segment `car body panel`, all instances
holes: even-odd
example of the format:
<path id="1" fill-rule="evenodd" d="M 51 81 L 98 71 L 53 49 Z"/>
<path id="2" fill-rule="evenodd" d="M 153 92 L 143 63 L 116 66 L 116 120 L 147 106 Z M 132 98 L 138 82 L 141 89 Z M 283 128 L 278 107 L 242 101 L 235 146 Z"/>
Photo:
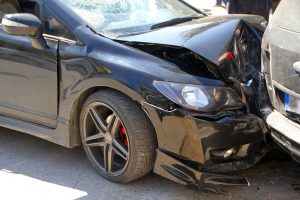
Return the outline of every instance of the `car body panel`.
<path id="1" fill-rule="evenodd" d="M 168 155 L 174 154 L 173 158 L 178 161 L 187 169 L 191 167 L 200 174 L 205 168 L 207 173 L 217 172 L 222 173 L 247 168 L 259 161 L 263 154 L 248 162 L 240 162 L 241 166 L 237 167 L 233 163 L 255 155 L 265 140 L 265 128 L 257 113 L 252 110 L 254 104 L 258 103 L 263 104 L 263 96 L 253 90 L 261 77 L 260 70 L 259 49 L 263 18 L 252 16 L 243 16 L 245 20 L 235 16 L 222 17 L 218 18 L 209 17 L 176 26 L 163 28 L 139 35 L 122 38 L 112 39 L 96 33 L 93 29 L 71 10 L 64 7 L 58 0 L 42 1 L 42 6 L 50 9 L 57 18 L 77 37 L 77 41 L 69 41 L 64 38 L 44 36 L 49 44 L 57 43 L 58 62 L 56 70 L 57 78 L 50 82 L 44 82 L 36 87 L 51 87 L 56 83 L 57 98 L 49 103 L 44 109 L 57 103 L 56 107 L 50 111 L 57 112 L 57 124 L 55 129 L 45 126 L 29 123 L 22 119 L 0 116 L 0 125 L 9 128 L 34 135 L 50 141 L 70 148 L 80 145 L 79 128 L 79 116 L 81 107 L 86 98 L 95 91 L 107 88 L 113 89 L 127 95 L 141 106 L 151 121 L 156 131 L 158 142 L 158 151 Z M 236 90 L 245 105 L 244 109 L 228 110 L 217 110 L 213 113 L 194 112 L 176 105 L 161 94 L 153 85 L 154 80 L 200 85 L 222 87 L 230 87 Z M 160 51 L 178 52 L 173 49 L 179 49 L 179 53 L 191 55 L 202 65 L 196 66 L 191 70 L 193 63 L 186 65 L 178 62 L 178 58 L 174 59 L 168 59 L 152 52 L 157 47 Z M 212 159 L 210 152 L 215 151 L 224 151 L 234 149 L 234 157 L 227 159 L 222 156 L 216 160 Z M 159 168 L 165 165 L 171 165 L 172 161 L 161 159 L 156 161 L 155 171 L 163 176 L 167 171 L 162 172 Z M 220 57 L 228 51 L 236 54 L 236 58 L 228 62 L 218 62 Z M 243 36 L 242 32 L 253 41 L 253 46 L 249 42 L 243 43 Z M 147 44 L 155 48 L 142 49 L 139 45 L 143 46 Z M 233 184 L 229 180 L 225 179 L 224 184 Z M 39 99 L 34 98 L 31 103 L 35 103 Z M 253 99 L 253 95 L 261 96 Z M 226 165 L 220 167 L 220 162 Z M 35 70 L 31 75 L 36 75 Z M 41 103 L 47 103 L 48 99 Z"/>
<path id="2" fill-rule="evenodd" d="M 196 189 L 201 191 L 206 192 L 217 194 L 224 194 L 224 193 L 219 186 L 222 185 L 238 186 L 242 185 L 249 186 L 249 182 L 248 182 L 247 178 L 213 174 L 209 173 L 204 173 L 200 171 L 188 166 L 181 162 L 177 159 L 166 153 L 161 151 L 157 151 L 157 160 L 155 164 L 154 171 L 156 173 L 175 182 L 179 183 L 188 187 L 192 189 Z"/>
<path id="3" fill-rule="evenodd" d="M 143 103 L 143 107 L 147 110 L 148 115 L 153 122 L 157 133 L 158 145 L 160 149 L 174 154 L 203 165 L 212 163 L 210 152 L 215 149 L 230 149 L 233 145 L 238 147 L 239 146 L 248 145 L 245 149 L 240 148 L 243 152 L 238 153 L 236 159 L 252 154 L 251 148 L 248 144 L 259 143 L 265 140 L 261 130 L 260 120 L 254 115 L 237 114 L 234 116 L 225 116 L 214 121 L 209 122 L 203 119 L 194 117 L 189 117 L 184 113 L 179 110 L 169 111 L 165 111 L 154 107 L 151 104 Z M 219 138 L 227 138 L 223 140 Z"/>
<path id="4" fill-rule="evenodd" d="M 264 19 L 257 16 L 237 15 L 231 16 L 215 16 L 205 17 L 181 24 L 170 27 L 153 30 L 149 32 L 136 35 L 120 37 L 118 40 L 122 40 L 130 42 L 138 42 L 164 45 L 177 46 L 186 48 L 202 56 L 211 62 L 216 64 L 221 55 L 224 54 L 229 47 L 232 41 L 236 31 L 240 25 L 241 21 L 247 22 L 252 24 L 258 28 L 263 29 L 262 24 L 264 21 Z"/>
<path id="5" fill-rule="evenodd" d="M 34 123 L 54 128 L 56 127 L 58 106 L 57 91 L 58 86 L 57 85 L 57 43 L 48 41 L 49 48 L 45 51 L 38 50 L 32 47 L 28 38 L 12 36 L 10 36 L 4 33 L 2 28 L 0 28 L 0 61 L 1 65 L 0 74 L 1 78 L 0 91 L 1 98 L 0 105 L 0 114 L 12 117 Z"/>

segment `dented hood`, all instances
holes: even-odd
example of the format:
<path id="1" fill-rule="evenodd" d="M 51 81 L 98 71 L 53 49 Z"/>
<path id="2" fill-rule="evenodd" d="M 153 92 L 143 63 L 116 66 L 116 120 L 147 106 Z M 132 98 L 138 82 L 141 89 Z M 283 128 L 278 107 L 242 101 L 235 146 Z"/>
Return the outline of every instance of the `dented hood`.
<path id="1" fill-rule="evenodd" d="M 119 40 L 129 42 L 134 42 L 167 45 L 181 47 L 188 49 L 196 53 L 205 58 L 213 63 L 216 63 L 218 59 L 229 47 L 234 37 L 236 31 L 238 27 L 242 21 L 248 22 L 258 29 L 263 31 L 264 29 L 263 24 L 265 20 L 261 17 L 257 16 L 245 15 L 229 15 L 227 16 L 215 16 L 202 18 L 185 23 L 179 24 L 174 26 L 166 27 L 150 31 L 145 33 L 129 36 L 121 37 L 117 39 Z"/>

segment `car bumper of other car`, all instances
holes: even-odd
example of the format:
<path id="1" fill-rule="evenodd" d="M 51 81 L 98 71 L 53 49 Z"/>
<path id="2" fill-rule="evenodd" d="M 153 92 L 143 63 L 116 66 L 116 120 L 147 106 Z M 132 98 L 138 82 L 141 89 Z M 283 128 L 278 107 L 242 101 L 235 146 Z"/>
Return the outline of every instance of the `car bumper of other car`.
<path id="1" fill-rule="evenodd" d="M 266 120 L 269 127 L 270 127 L 272 134 L 273 138 L 286 150 L 291 154 L 294 159 L 300 162 L 300 124 L 296 123 L 293 121 L 289 119 L 277 111 L 275 111 L 269 115 Z"/>
<path id="2" fill-rule="evenodd" d="M 267 152 L 262 146 L 265 140 L 261 121 L 257 116 L 248 114 L 237 114 L 225 115 L 215 120 L 208 118 L 190 116 L 188 112 L 177 110 L 167 111 L 146 103 L 142 103 L 143 107 L 151 120 L 156 130 L 158 143 L 158 151 L 155 165 L 154 172 L 172 180 L 189 186 L 193 185 L 204 187 L 202 186 L 208 183 L 215 185 L 248 185 L 247 179 L 244 179 L 213 175 L 211 174 L 221 174 L 241 170 L 249 167 L 257 163 Z"/>

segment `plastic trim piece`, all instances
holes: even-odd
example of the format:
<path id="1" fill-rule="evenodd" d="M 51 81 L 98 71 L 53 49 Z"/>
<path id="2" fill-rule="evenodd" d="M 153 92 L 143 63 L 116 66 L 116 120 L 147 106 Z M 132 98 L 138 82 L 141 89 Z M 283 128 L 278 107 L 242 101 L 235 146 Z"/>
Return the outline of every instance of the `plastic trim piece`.
<path id="1" fill-rule="evenodd" d="M 286 117 L 277 111 L 275 111 L 269 115 L 266 120 L 267 124 L 272 128 L 286 137 L 290 139 L 299 144 L 300 144 L 300 125 L 290 120 Z"/>

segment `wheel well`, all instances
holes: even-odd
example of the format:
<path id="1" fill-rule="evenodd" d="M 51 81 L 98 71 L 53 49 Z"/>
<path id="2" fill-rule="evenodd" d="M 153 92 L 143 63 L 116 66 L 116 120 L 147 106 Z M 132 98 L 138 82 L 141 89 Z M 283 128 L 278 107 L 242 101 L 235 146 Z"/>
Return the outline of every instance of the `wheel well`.
<path id="1" fill-rule="evenodd" d="M 97 87 L 90 88 L 85 91 L 78 97 L 73 106 L 70 115 L 70 123 L 69 128 L 71 147 L 74 147 L 82 145 L 81 144 L 79 122 L 79 120 L 81 109 L 85 101 L 88 97 L 96 92 L 107 89 L 113 90 L 118 92 L 128 97 L 132 100 L 136 101 L 134 99 L 122 92 L 113 88 L 101 86 L 97 86 Z M 144 111 L 147 117 L 149 118 L 148 114 Z M 153 125 L 150 119 L 149 119 L 152 125 L 153 127 Z M 156 139 L 157 141 L 157 138 L 155 134 Z M 141 106 L 142 110 L 145 110 L 142 108 Z"/>
<path id="2" fill-rule="evenodd" d="M 74 147 L 82 145 L 81 144 L 79 124 L 79 119 L 81 108 L 83 105 L 83 104 L 88 97 L 95 92 L 100 90 L 107 89 L 104 87 L 93 87 L 95 88 L 91 88 L 82 93 L 76 100 L 73 106 L 72 107 L 70 115 L 69 127 L 70 143 L 70 147 Z"/>

